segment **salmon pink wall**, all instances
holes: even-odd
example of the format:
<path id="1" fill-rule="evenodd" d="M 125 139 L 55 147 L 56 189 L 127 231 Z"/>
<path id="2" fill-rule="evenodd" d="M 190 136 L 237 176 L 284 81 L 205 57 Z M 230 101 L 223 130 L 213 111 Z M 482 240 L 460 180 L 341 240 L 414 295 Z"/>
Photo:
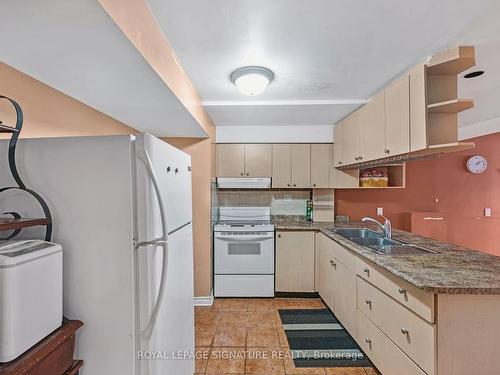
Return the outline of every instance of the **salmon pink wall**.
<path id="1" fill-rule="evenodd" d="M 446 218 L 448 242 L 500 256 L 500 242 L 498 238 L 500 227 L 500 132 L 472 139 L 476 145 L 476 149 L 444 155 L 434 159 L 407 163 L 406 189 L 378 189 L 370 190 L 348 189 L 339 189 L 335 190 L 336 213 L 350 216 L 352 220 L 359 220 L 365 216 L 376 217 L 376 207 L 383 207 L 385 216 L 391 219 L 395 228 L 410 230 L 406 213 L 418 211 L 435 212 Z M 465 167 L 466 160 L 473 155 L 482 155 L 488 159 L 488 168 L 484 173 L 476 175 L 468 172 Z M 488 218 L 483 216 L 485 207 L 492 208 L 492 216 Z"/>

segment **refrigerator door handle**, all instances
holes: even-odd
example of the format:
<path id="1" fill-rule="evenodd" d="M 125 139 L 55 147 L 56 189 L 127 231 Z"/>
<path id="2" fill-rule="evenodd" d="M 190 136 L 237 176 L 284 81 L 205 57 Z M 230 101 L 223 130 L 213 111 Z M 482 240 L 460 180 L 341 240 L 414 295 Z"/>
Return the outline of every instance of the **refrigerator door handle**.
<path id="1" fill-rule="evenodd" d="M 147 340 L 151 338 L 158 316 L 162 301 L 165 293 L 167 276 L 168 258 L 168 244 L 165 242 L 157 244 L 163 249 L 161 279 L 157 297 L 155 302 L 153 311 L 150 317 L 148 324 L 142 332 L 143 337 Z"/>
<path id="2" fill-rule="evenodd" d="M 134 245 L 136 249 L 142 246 L 145 246 L 159 244 L 167 241 L 166 222 L 166 218 L 164 206 L 163 199 L 161 195 L 159 187 L 158 180 L 152 166 L 151 160 L 146 150 L 142 150 L 138 156 L 138 159 L 142 161 L 146 168 L 148 175 L 152 182 L 157 199 L 160 213 L 161 227 L 162 233 L 160 237 L 149 241 L 139 242 Z"/>
<path id="3" fill-rule="evenodd" d="M 160 284 L 153 310 L 146 328 L 142 332 L 142 334 L 146 340 L 149 340 L 151 336 L 155 326 L 165 291 L 166 287 L 168 260 L 168 249 L 165 211 L 162 197 L 160 191 L 158 181 L 154 172 L 150 158 L 146 150 L 144 150 L 137 156 L 145 165 L 148 174 L 152 182 L 159 205 L 162 233 L 161 237 L 149 241 L 139 242 L 135 245 L 135 249 L 144 246 L 152 245 L 162 247 L 163 251 Z"/>

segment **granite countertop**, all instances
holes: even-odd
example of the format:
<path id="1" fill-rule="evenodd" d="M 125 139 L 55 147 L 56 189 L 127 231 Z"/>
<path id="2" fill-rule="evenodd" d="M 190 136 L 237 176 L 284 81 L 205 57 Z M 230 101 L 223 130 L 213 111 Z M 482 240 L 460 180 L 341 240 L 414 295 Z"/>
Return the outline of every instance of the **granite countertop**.
<path id="1" fill-rule="evenodd" d="M 329 228 L 356 227 L 365 227 L 377 230 L 378 227 L 368 223 L 352 222 L 345 224 L 338 224 L 331 222 L 323 222 L 319 223 L 305 221 L 303 217 L 287 216 L 274 216 L 272 221 L 277 230 L 308 230 L 319 231 L 347 248 L 357 255 L 374 263 L 411 284 L 427 292 L 438 294 L 500 294 L 500 257 L 419 236 L 402 230 L 393 229 L 393 238 L 400 241 L 419 245 L 437 252 L 437 253 L 403 255 L 379 254 L 355 243 L 333 232 Z"/>

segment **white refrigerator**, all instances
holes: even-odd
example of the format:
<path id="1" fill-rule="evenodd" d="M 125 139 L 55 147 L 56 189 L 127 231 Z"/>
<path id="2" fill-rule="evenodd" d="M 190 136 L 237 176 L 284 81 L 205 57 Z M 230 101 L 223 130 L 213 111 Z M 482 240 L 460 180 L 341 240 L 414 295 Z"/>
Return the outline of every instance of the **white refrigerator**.
<path id="1" fill-rule="evenodd" d="M 150 135 L 55 138 L 21 140 L 18 145 L 17 160 L 18 169 L 25 184 L 43 196 L 53 213 L 53 241 L 63 246 L 63 262 L 64 315 L 69 318 L 82 320 L 84 324 L 77 336 L 76 357 L 86 361 L 80 374 L 191 375 L 194 371 L 194 328 L 191 170 L 189 155 Z M 37 217 L 41 215 L 39 207 L 30 197 L 19 191 L 8 191 L 0 194 L 0 213 L 17 210 L 22 216 Z M 14 184 L 9 172 L 6 157 L 0 157 L 0 186 L 10 186 Z M 23 231 L 18 238 L 42 238 L 43 228 L 34 228 Z M 8 141 L 0 141 L 0 155 L 7 155 Z"/>

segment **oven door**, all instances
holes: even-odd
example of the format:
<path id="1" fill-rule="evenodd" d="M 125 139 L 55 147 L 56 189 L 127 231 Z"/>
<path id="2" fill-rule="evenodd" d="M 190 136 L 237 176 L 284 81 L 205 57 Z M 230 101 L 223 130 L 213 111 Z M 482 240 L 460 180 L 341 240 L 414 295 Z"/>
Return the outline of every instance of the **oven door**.
<path id="1" fill-rule="evenodd" d="M 274 232 L 240 232 L 236 233 L 228 232 L 215 232 L 215 257 L 214 262 L 215 270 L 215 274 L 250 274 L 254 275 L 261 274 L 274 274 Z"/>

